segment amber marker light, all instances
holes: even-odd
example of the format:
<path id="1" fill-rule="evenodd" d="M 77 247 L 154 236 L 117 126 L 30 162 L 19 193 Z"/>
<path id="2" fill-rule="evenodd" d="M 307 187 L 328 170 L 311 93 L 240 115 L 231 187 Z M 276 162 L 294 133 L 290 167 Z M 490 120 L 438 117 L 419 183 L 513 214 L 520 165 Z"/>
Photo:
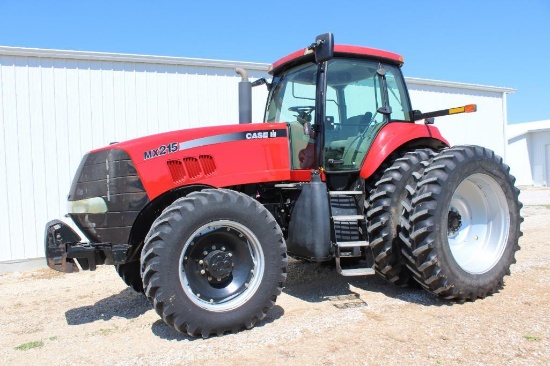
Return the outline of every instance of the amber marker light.
<path id="1" fill-rule="evenodd" d="M 476 112 L 477 110 L 477 105 L 475 104 L 471 104 L 464 106 L 464 112 L 467 113 Z"/>

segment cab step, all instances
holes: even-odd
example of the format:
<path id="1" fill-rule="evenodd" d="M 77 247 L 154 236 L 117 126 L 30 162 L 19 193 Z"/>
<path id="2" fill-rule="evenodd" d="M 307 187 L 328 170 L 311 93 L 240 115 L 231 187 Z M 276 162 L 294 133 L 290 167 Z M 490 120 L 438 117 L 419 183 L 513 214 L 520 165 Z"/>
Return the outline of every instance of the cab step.
<path id="1" fill-rule="evenodd" d="M 363 193 L 363 191 L 331 191 L 329 192 L 330 196 L 338 196 L 355 195 L 362 195 Z"/>
<path id="2" fill-rule="evenodd" d="M 329 191 L 330 196 L 333 230 L 334 234 L 333 241 L 335 244 L 335 260 L 337 272 L 344 276 L 362 276 L 374 274 L 374 260 L 370 246 L 366 236 L 366 220 L 364 215 L 360 214 L 363 210 L 361 201 L 356 199 L 359 196 L 363 195 L 364 191 Z"/>
<path id="3" fill-rule="evenodd" d="M 332 217 L 334 222 L 335 221 L 342 222 L 342 221 L 355 222 L 361 220 L 365 220 L 365 217 L 362 215 L 337 215 Z"/>
<path id="4" fill-rule="evenodd" d="M 351 241 L 341 242 L 337 242 L 337 247 L 340 248 L 348 248 L 361 247 L 365 247 L 369 246 L 369 242 L 364 240 L 359 240 L 361 241 Z"/>
<path id="5" fill-rule="evenodd" d="M 338 273 L 344 276 L 360 276 L 373 275 L 375 274 L 375 270 L 373 268 L 369 267 L 358 267 L 346 268 L 342 268 L 340 262 L 340 258 L 336 257 L 336 268 Z"/>

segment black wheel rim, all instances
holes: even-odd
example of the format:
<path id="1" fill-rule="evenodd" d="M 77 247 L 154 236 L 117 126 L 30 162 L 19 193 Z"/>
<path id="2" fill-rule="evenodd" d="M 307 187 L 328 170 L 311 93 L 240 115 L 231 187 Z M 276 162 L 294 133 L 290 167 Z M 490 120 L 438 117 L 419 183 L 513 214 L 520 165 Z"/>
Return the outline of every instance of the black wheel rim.
<path id="1" fill-rule="evenodd" d="M 227 220 L 219 220 L 204 225 L 194 231 L 184 245 L 179 262 L 179 270 L 180 280 L 183 290 L 194 303 L 205 309 L 218 312 L 231 310 L 240 306 L 249 300 L 258 288 L 264 271 L 264 256 L 258 239 L 247 227 L 238 222 Z"/>

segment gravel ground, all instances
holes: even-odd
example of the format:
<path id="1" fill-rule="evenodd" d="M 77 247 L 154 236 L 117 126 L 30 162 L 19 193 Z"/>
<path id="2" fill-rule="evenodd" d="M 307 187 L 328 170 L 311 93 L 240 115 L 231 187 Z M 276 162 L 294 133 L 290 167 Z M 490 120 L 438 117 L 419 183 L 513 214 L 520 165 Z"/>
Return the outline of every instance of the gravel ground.
<path id="1" fill-rule="evenodd" d="M 244 364 L 355 364 L 390 365 L 415 363 L 425 365 L 550 365 L 550 248 L 546 237 L 550 220 L 550 189 L 523 189 L 521 198 L 526 204 L 522 213 L 525 219 L 522 229 L 525 235 L 520 240 L 521 250 L 502 291 L 485 299 L 460 305 L 443 301 L 419 289 L 404 289 L 388 284 L 378 277 L 348 278 L 339 276 L 331 266 L 291 262 L 286 286 L 276 305 L 255 329 L 234 334 L 206 339 L 193 339 L 176 332 L 162 322 L 144 297 L 125 287 L 112 267 L 102 267 L 96 271 L 66 275 L 47 269 L 25 272 L 16 272 L 0 275 L 0 359 L 4 365 L 70 365 L 74 364 L 113 365 Z"/>

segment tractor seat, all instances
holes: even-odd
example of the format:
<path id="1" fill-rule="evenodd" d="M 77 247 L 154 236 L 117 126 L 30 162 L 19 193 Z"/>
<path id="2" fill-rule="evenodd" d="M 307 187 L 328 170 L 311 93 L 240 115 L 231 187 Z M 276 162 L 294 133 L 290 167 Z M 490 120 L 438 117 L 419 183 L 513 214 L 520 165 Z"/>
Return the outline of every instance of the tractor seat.
<path id="1" fill-rule="evenodd" d="M 339 140 L 346 140 L 350 137 L 354 137 L 358 135 L 363 132 L 370 122 L 372 118 L 372 112 L 367 112 L 364 114 L 351 117 L 348 118 L 342 123 L 341 128 L 339 135 Z"/>

